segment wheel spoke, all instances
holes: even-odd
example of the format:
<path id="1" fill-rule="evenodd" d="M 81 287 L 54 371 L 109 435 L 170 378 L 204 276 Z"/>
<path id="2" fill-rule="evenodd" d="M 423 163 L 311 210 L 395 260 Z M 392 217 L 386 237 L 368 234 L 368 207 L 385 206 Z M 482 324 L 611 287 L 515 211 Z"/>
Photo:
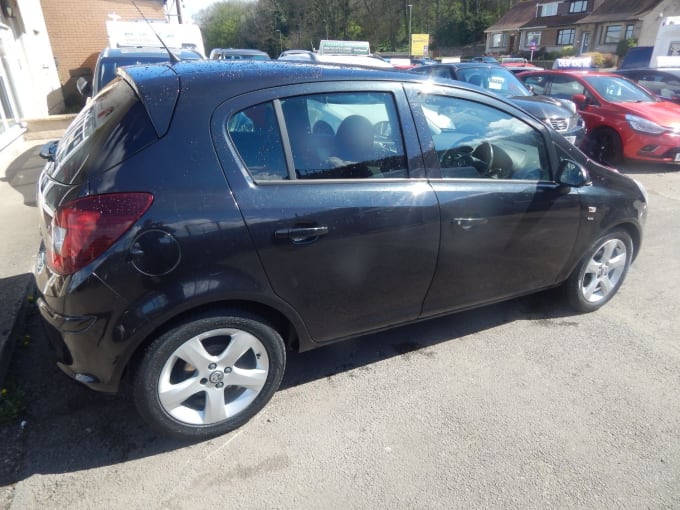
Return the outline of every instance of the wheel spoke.
<path id="1" fill-rule="evenodd" d="M 606 297 L 612 290 L 615 286 L 615 285 L 611 280 L 609 277 L 604 277 L 600 279 L 599 280 L 600 286 L 602 293 L 603 297 Z"/>
<path id="2" fill-rule="evenodd" d="M 625 252 L 619 255 L 615 256 L 610 259 L 608 264 L 610 271 L 613 270 L 619 269 L 625 266 L 626 260 L 627 258 Z"/>
<path id="3" fill-rule="evenodd" d="M 618 244 L 616 240 L 611 240 L 604 244 L 602 248 L 603 254 L 602 252 L 601 262 L 606 263 L 611 259 L 616 249 Z"/>
<path id="4" fill-rule="evenodd" d="M 596 261 L 593 259 L 591 259 L 588 264 L 585 270 L 585 274 L 597 274 L 601 266 L 601 263 Z"/>
<path id="5" fill-rule="evenodd" d="M 215 423 L 223 420 L 227 418 L 225 402 L 224 401 L 224 390 L 220 389 L 212 389 L 206 392 L 206 402 L 204 412 L 204 422 L 207 424 Z"/>
<path id="6" fill-rule="evenodd" d="M 231 340 L 229 344 L 219 357 L 219 363 L 225 366 L 233 366 L 248 350 L 257 348 L 259 343 L 251 334 L 240 331 L 231 334 Z"/>
<path id="7" fill-rule="evenodd" d="M 215 358 L 206 351 L 199 337 L 195 337 L 181 345 L 175 352 L 175 356 L 183 360 L 198 369 L 200 369 L 215 359 Z"/>
<path id="8" fill-rule="evenodd" d="M 242 369 L 234 366 L 233 372 L 225 379 L 225 384 L 233 386 L 243 387 L 257 391 L 263 387 L 266 381 L 268 373 L 268 370 L 260 369 Z"/>
<path id="9" fill-rule="evenodd" d="M 200 381 L 198 377 L 193 377 L 176 384 L 170 384 L 169 382 L 161 383 L 159 386 L 159 398 L 164 408 L 169 412 L 170 412 L 179 406 L 190 397 L 195 394 L 204 391 L 204 387 L 200 385 Z"/>
<path id="10" fill-rule="evenodd" d="M 587 286 L 583 287 L 583 294 L 586 300 L 591 301 L 593 293 L 596 291 L 599 285 L 600 281 L 599 279 L 594 277 Z"/>

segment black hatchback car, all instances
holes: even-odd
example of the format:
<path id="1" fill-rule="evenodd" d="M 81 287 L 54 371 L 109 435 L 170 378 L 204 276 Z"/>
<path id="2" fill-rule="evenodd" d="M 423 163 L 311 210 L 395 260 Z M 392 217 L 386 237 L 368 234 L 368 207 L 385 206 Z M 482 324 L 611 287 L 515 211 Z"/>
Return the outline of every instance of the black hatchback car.
<path id="1" fill-rule="evenodd" d="M 80 113 L 52 153 L 39 180 L 39 205 L 42 242 L 35 271 L 41 312 L 57 350 L 60 367 L 73 378 L 96 390 L 115 392 L 124 378 L 129 378 L 138 410 L 152 426 L 175 437 L 206 438 L 240 427 L 267 403 L 283 378 L 287 349 L 302 351 L 363 334 L 560 286 L 577 312 L 595 311 L 614 296 L 640 248 L 647 195 L 634 180 L 593 162 L 542 123 L 502 98 L 459 83 L 425 81 L 418 75 L 376 70 L 275 63 L 197 62 L 126 68 Z"/>

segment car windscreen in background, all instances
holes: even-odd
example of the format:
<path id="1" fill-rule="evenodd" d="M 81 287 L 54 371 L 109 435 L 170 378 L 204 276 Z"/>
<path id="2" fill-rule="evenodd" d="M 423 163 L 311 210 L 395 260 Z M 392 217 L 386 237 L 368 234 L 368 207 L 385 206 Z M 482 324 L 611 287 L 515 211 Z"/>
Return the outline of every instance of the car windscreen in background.
<path id="1" fill-rule="evenodd" d="M 156 133 L 143 105 L 128 84 L 122 80 L 117 79 L 96 96 L 93 101 L 78 114 L 60 141 L 55 156 L 55 161 L 48 166 L 47 173 L 54 180 L 68 184 L 79 183 L 89 171 L 101 172 L 118 164 L 157 139 Z"/>

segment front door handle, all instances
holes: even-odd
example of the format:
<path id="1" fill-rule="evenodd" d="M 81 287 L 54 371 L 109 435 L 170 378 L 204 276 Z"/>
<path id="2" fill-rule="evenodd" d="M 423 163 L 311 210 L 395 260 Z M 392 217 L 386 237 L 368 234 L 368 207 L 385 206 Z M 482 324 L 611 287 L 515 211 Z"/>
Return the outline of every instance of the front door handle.
<path id="1" fill-rule="evenodd" d="M 329 230 L 327 226 L 311 226 L 307 227 L 297 227 L 277 229 L 274 233 L 275 239 L 289 239 L 294 243 L 301 243 L 310 242 L 317 239 L 320 236 L 328 234 Z"/>
<path id="2" fill-rule="evenodd" d="M 467 217 L 463 218 L 454 218 L 451 222 L 458 226 L 464 230 L 470 230 L 474 226 L 479 225 L 483 225 L 488 223 L 488 219 L 479 217 Z"/>

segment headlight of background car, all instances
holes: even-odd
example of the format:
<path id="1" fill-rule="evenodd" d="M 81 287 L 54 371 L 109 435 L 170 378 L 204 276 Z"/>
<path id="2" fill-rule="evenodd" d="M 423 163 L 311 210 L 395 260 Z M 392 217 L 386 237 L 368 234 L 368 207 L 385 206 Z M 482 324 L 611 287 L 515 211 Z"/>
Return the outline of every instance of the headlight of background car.
<path id="1" fill-rule="evenodd" d="M 630 114 L 626 114 L 625 117 L 631 128 L 637 131 L 645 133 L 654 134 L 661 134 L 666 131 L 666 129 L 652 121 Z"/>

